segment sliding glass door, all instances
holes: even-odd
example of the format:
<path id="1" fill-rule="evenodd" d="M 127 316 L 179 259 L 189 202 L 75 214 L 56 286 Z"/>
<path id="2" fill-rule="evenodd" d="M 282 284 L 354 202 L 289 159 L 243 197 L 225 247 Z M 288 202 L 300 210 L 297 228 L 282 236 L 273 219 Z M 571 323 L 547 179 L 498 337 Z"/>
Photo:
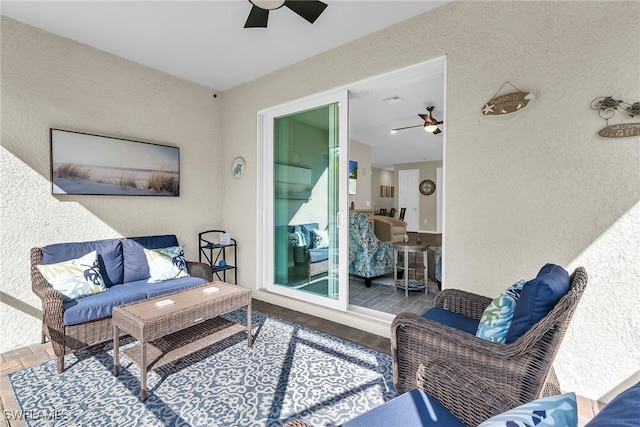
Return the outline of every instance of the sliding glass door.
<path id="1" fill-rule="evenodd" d="M 267 110 L 260 114 L 261 139 L 260 152 L 263 182 L 260 203 L 263 213 L 260 229 L 259 263 L 262 274 L 262 287 L 268 290 L 327 306 L 346 310 L 348 285 L 347 256 L 348 249 L 347 194 L 347 93 L 341 93 L 319 96 Z"/>

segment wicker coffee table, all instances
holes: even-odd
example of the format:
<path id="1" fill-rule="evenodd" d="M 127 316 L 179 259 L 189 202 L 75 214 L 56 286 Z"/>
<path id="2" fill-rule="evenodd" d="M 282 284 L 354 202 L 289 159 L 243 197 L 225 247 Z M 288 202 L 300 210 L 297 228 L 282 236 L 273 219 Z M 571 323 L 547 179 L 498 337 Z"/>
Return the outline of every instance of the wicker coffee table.
<path id="1" fill-rule="evenodd" d="M 147 373 L 149 369 L 160 367 L 230 336 L 246 330 L 248 342 L 248 346 L 252 346 L 251 323 L 251 294 L 249 290 L 222 282 L 212 282 L 198 287 L 138 302 L 115 307 L 112 312 L 114 340 L 114 375 L 119 375 L 119 339 L 121 330 L 139 340 L 140 344 L 124 351 L 127 356 L 141 368 L 141 385 L 140 398 L 145 401 L 147 394 Z M 219 317 L 219 316 L 242 307 L 247 307 L 247 327 Z"/>

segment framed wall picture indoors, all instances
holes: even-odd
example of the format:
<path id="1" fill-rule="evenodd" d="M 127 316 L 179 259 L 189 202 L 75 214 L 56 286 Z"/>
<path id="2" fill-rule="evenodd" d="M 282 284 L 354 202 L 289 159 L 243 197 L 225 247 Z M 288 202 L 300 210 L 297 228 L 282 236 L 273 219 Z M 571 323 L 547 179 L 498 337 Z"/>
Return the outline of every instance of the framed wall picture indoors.
<path id="1" fill-rule="evenodd" d="M 52 194 L 57 195 L 65 194 L 80 195 L 179 196 L 180 187 L 180 153 L 179 148 L 159 144 L 50 128 L 50 167 Z"/>

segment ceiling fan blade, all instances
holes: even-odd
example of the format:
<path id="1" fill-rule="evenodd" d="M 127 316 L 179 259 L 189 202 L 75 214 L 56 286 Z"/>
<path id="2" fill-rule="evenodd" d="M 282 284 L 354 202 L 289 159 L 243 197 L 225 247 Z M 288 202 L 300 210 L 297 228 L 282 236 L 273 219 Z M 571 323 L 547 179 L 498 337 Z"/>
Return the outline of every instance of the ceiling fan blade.
<path id="1" fill-rule="evenodd" d="M 246 22 L 243 28 L 266 28 L 268 22 L 269 10 L 266 10 L 253 5 Z"/>
<path id="2" fill-rule="evenodd" d="M 430 120 L 428 114 L 418 114 L 419 117 L 426 122 Z"/>
<path id="3" fill-rule="evenodd" d="M 433 134 L 436 135 L 442 132 L 438 127 L 434 132 L 433 130 Z"/>
<path id="4" fill-rule="evenodd" d="M 398 128 L 392 129 L 390 130 L 393 131 L 397 131 L 407 129 L 419 127 L 424 127 L 424 125 L 422 124 L 418 125 L 412 126 Z"/>
<path id="5" fill-rule="evenodd" d="M 317 0 L 286 0 L 284 5 L 305 19 L 309 22 L 313 24 L 319 16 L 320 16 L 327 6 L 327 4 L 321 1 Z"/>

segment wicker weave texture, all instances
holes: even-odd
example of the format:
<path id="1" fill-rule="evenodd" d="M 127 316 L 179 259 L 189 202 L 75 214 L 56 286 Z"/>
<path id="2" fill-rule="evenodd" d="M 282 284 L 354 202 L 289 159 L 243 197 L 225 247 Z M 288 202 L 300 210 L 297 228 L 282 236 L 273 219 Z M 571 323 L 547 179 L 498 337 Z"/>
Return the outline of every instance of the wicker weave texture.
<path id="1" fill-rule="evenodd" d="M 51 341 L 54 352 L 58 359 L 58 372 L 62 372 L 64 368 L 64 355 L 79 349 L 109 341 L 113 338 L 113 327 L 111 317 L 104 318 L 75 325 L 67 326 L 63 325 L 63 301 L 59 293 L 53 289 L 35 266 L 42 265 L 43 249 L 39 247 L 30 249 L 30 263 L 31 269 L 32 291 L 41 299 L 43 316 L 42 333 L 44 342 L 46 337 Z M 209 265 L 187 261 L 187 268 L 191 276 L 204 278 L 207 282 L 212 281 L 212 272 Z"/>
<path id="2" fill-rule="evenodd" d="M 114 325 L 123 330 L 142 342 L 147 342 L 193 326 L 198 323 L 214 318 L 220 315 L 251 304 L 251 291 L 240 287 L 231 285 L 219 281 L 182 291 L 142 301 L 115 307 L 112 313 Z M 156 302 L 168 299 L 174 300 L 174 305 L 166 308 L 157 308 Z M 206 295 L 203 290 L 212 286 L 217 287 L 220 291 Z"/>
<path id="3" fill-rule="evenodd" d="M 475 375 L 521 404 L 543 396 L 560 393 L 559 388 L 552 364 L 570 321 L 587 284 L 587 274 L 583 267 L 579 267 L 571 275 L 570 290 L 556 305 L 552 311 L 515 342 L 510 344 L 494 343 L 409 313 L 401 313 L 393 320 L 391 335 L 394 383 L 398 392 L 403 393 L 416 387 L 416 374 L 420 365 L 425 365 L 434 360 L 446 360 Z M 477 319 L 491 299 L 456 290 L 444 290 L 437 298 L 436 305 Z"/>

